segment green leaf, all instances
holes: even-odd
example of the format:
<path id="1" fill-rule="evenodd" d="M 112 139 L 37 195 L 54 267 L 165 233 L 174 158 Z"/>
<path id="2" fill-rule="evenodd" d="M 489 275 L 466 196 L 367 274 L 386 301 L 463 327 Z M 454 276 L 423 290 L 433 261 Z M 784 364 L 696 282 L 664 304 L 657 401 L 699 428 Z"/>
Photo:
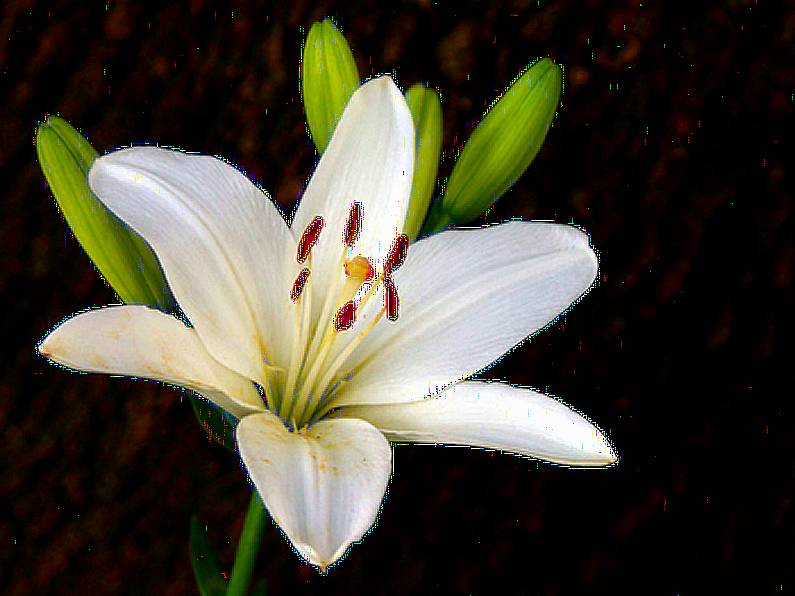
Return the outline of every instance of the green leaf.
<path id="1" fill-rule="evenodd" d="M 145 304 L 165 309 L 172 309 L 175 303 L 157 259 L 149 246 L 101 203 L 90 189 L 87 179 L 88 171 L 98 154 L 85 138 L 64 120 L 56 116 L 51 116 L 37 128 L 36 147 L 39 163 L 60 209 L 78 241 L 97 269 L 123 302 Z M 232 450 L 234 441 L 230 439 L 230 426 L 219 411 L 198 398 L 191 396 L 191 402 L 198 421 L 213 438 Z"/>
<path id="2" fill-rule="evenodd" d="M 224 596 L 226 592 L 226 582 L 223 577 L 219 560 L 209 543 L 203 530 L 197 518 L 193 516 L 190 523 L 190 534 L 189 547 L 191 562 L 196 582 L 200 592 L 201 596 Z"/>
<path id="3" fill-rule="evenodd" d="M 360 76 L 351 50 L 345 38 L 328 18 L 311 26 L 303 50 L 301 66 L 301 85 L 305 111 L 311 135 L 320 155 L 324 152 L 348 101 L 360 83 Z"/>
<path id="4" fill-rule="evenodd" d="M 230 451 L 234 452 L 234 436 L 235 426 L 221 410 L 209 404 L 198 398 L 191 396 L 191 404 L 195 415 L 200 425 L 212 440 Z"/>
<path id="5" fill-rule="evenodd" d="M 50 116 L 36 131 L 36 148 L 40 165 L 60 209 L 78 241 L 101 274 L 124 302 L 142 303 L 167 308 L 174 303 L 156 257 L 146 243 L 119 220 L 95 197 L 87 182 L 88 170 L 98 154 L 77 131 L 61 118 Z"/>
<path id="6" fill-rule="evenodd" d="M 412 192 L 404 230 L 411 240 L 416 238 L 426 217 L 435 186 L 441 150 L 442 134 L 442 113 L 440 99 L 438 93 L 419 84 L 415 84 L 407 92 L 406 99 L 413 117 L 416 134 L 415 167 L 413 179 Z"/>
<path id="7" fill-rule="evenodd" d="M 561 91 L 561 69 L 548 58 L 544 58 L 520 75 L 491 107 L 466 143 L 450 175 L 442 201 L 433 205 L 426 228 L 427 232 L 437 231 L 449 223 L 466 224 L 476 219 L 506 192 L 528 167 L 537 154 L 550 127 L 558 105 Z"/>

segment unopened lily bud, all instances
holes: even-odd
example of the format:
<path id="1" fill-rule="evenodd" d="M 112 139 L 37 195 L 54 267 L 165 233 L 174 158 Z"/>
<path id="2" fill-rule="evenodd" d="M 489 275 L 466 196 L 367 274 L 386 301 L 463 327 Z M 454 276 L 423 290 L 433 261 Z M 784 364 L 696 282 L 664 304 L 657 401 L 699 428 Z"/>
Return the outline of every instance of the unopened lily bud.
<path id="1" fill-rule="evenodd" d="M 562 81 L 560 68 L 549 59 L 544 58 L 519 76 L 492 106 L 465 145 L 452 171 L 442 201 L 433 208 L 434 231 L 449 223 L 466 224 L 476 219 L 506 192 L 528 167 L 537 154 L 549 129 L 559 102 Z"/>
<path id="2" fill-rule="evenodd" d="M 303 50 L 301 66 L 301 80 L 303 101 L 309 129 L 318 152 L 322 154 L 326 147 L 350 97 L 360 84 L 360 78 L 353 54 L 345 38 L 328 18 L 311 26 Z"/>
<path id="3" fill-rule="evenodd" d="M 442 113 L 440 99 L 438 93 L 419 84 L 415 84 L 407 92 L 406 99 L 413 117 L 416 132 L 415 163 L 412 190 L 404 231 L 411 240 L 415 239 L 423 225 L 435 186 L 440 156 L 442 137 Z"/>
<path id="4" fill-rule="evenodd" d="M 71 126 L 61 118 L 51 116 L 37 128 L 36 147 L 39 163 L 60 209 L 78 241 L 99 271 L 123 301 L 166 307 L 172 303 L 171 295 L 159 264 L 150 247 L 120 221 L 98 200 L 88 185 L 87 174 L 98 152 Z"/>

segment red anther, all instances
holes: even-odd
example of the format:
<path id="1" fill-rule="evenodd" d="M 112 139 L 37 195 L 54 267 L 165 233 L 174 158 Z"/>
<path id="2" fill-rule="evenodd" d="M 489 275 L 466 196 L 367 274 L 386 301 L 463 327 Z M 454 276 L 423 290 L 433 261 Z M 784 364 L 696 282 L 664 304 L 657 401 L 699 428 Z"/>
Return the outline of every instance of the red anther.
<path id="1" fill-rule="evenodd" d="M 362 225 L 362 207 L 360 202 L 354 202 L 351 206 L 345 229 L 343 238 L 344 244 L 350 248 L 353 246 L 358 239 Z"/>
<path id="2" fill-rule="evenodd" d="M 407 235 L 403 234 L 399 234 L 393 242 L 387 257 L 385 267 L 385 273 L 388 275 L 397 269 L 402 265 L 406 258 L 409 240 Z"/>
<path id="3" fill-rule="evenodd" d="M 384 300 L 387 317 L 390 321 L 396 321 L 398 317 L 398 313 L 399 301 L 396 287 L 392 278 L 388 276 L 384 278 Z"/>
<path id="4" fill-rule="evenodd" d="M 316 216 L 309 224 L 304 231 L 298 244 L 297 253 L 297 259 L 298 263 L 304 263 L 308 257 L 313 247 L 316 243 L 325 224 L 324 219 L 320 216 Z"/>
<path id="5" fill-rule="evenodd" d="M 356 318 L 356 304 L 352 301 L 348 301 L 340 307 L 335 316 L 334 326 L 337 332 L 345 331 L 351 328 Z"/>
<path id="6" fill-rule="evenodd" d="M 311 271 L 307 268 L 303 268 L 299 273 L 293 285 L 290 296 L 292 301 L 296 302 L 301 295 L 303 291 L 305 285 L 308 279 Z"/>

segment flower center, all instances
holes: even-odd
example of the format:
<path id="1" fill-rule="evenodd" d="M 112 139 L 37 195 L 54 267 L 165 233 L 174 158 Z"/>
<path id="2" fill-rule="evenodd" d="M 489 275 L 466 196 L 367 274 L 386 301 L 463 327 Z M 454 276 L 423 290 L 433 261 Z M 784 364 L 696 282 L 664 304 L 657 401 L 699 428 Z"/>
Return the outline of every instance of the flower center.
<path id="1" fill-rule="evenodd" d="M 296 261 L 301 266 L 290 291 L 290 299 L 295 304 L 294 314 L 296 330 L 291 357 L 284 384 L 271 398 L 271 408 L 297 431 L 320 418 L 331 408 L 334 395 L 340 386 L 352 378 L 354 371 L 344 369 L 349 357 L 385 314 L 391 322 L 398 319 L 398 296 L 393 274 L 405 261 L 409 240 L 405 234 L 397 235 L 379 273 L 371 259 L 353 251 L 360 236 L 362 227 L 362 205 L 354 201 L 343 230 L 338 273 L 331 276 L 319 317 L 314 319 L 312 309 L 312 292 L 307 290 L 312 282 L 312 250 L 319 241 L 325 225 L 324 219 L 318 215 L 309 223 L 303 232 L 297 246 Z M 382 287 L 383 303 L 375 314 L 358 321 L 359 315 Z"/>

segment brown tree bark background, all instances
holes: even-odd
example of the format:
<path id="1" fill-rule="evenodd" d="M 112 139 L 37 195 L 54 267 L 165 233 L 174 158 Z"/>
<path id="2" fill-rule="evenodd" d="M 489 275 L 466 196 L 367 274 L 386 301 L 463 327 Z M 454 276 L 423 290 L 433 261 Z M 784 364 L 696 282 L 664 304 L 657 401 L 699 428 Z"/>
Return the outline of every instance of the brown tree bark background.
<path id="1" fill-rule="evenodd" d="M 347 593 L 563 593 L 582 592 L 689 593 L 751 587 L 756 594 L 791 588 L 793 583 L 795 452 L 790 358 L 784 356 L 792 325 L 793 213 L 792 183 L 795 17 L 794 2 L 740 1 L 692 3 L 543 1 L 381 4 L 376 2 L 215 3 L 198 0 L 173 4 L 6 1 L 0 9 L 0 167 L 2 174 L 0 280 L 4 349 L 0 387 L 0 591 L 11 594 L 196 594 L 187 552 L 189 517 L 198 515 L 229 569 L 250 490 L 236 457 L 206 440 L 181 392 L 151 383 L 67 372 L 45 363 L 33 347 L 52 325 L 80 310 L 116 301 L 71 236 L 55 207 L 35 159 L 34 129 L 47 113 L 57 113 L 82 130 L 101 153 L 130 143 L 155 143 L 224 156 L 244 169 L 288 209 L 300 194 L 317 158 L 305 129 L 298 79 L 301 42 L 312 21 L 333 15 L 354 49 L 363 76 L 393 71 L 403 89 L 422 80 L 442 91 L 445 141 L 441 180 L 450 172 L 456 152 L 491 101 L 529 61 L 548 54 L 566 69 L 563 103 L 547 142 L 530 170 L 482 221 L 519 217 L 577 223 L 589 231 L 600 254 L 601 282 L 564 319 L 482 375 L 548 390 L 587 414 L 608 431 L 623 456 L 618 468 L 598 471 L 569 470 L 500 454 L 456 448 L 399 446 L 394 450 L 394 474 L 379 523 L 325 578 L 300 562 L 276 528 L 268 526 L 255 576 L 268 578 L 272 594 Z"/>

